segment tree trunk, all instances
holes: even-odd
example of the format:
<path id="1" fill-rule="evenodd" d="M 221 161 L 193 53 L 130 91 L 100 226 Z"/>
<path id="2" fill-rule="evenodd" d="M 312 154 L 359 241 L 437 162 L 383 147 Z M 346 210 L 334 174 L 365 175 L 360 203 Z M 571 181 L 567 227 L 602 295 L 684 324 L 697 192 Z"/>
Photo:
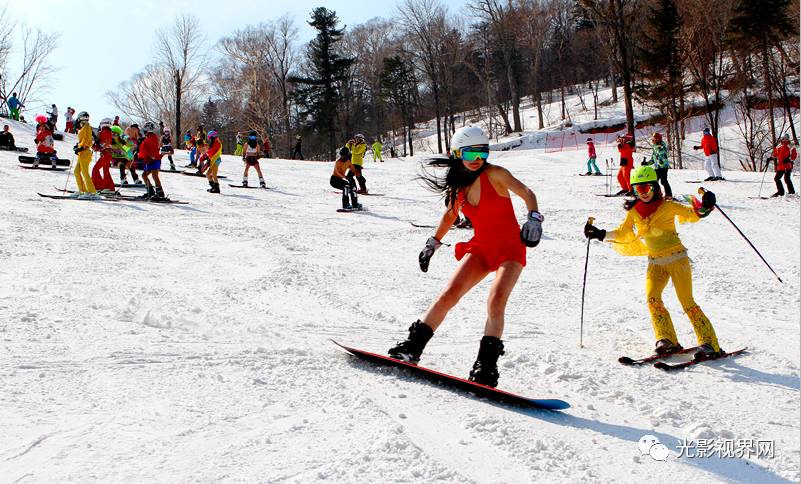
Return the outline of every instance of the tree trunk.
<path id="1" fill-rule="evenodd" d="M 182 80 L 180 74 L 177 69 L 174 73 L 174 78 L 176 95 L 175 106 L 175 134 L 177 142 L 177 146 L 181 146 L 180 145 L 182 139 L 181 124 L 181 114 Z"/>
<path id="2" fill-rule="evenodd" d="M 767 44 L 767 40 L 763 35 L 762 46 L 762 53 L 763 75 L 766 93 L 768 98 L 769 122 L 771 133 L 772 146 L 776 146 L 778 139 L 776 133 L 775 119 L 773 113 L 773 93 L 772 82 L 770 74 L 770 58 Z"/>
<path id="3" fill-rule="evenodd" d="M 513 132 L 522 132 L 520 113 L 520 98 L 513 72 L 511 55 L 507 55 L 507 80 L 510 91 L 512 106 L 514 127 Z"/>

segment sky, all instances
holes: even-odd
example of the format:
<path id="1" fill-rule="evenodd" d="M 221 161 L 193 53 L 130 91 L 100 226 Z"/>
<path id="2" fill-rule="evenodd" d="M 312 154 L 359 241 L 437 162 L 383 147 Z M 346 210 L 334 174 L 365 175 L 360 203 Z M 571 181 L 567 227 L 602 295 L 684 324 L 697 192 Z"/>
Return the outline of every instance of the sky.
<path id="1" fill-rule="evenodd" d="M 314 30 L 305 23 L 314 7 L 324 6 L 337 12 L 342 24 L 352 26 L 366 22 L 375 17 L 391 17 L 396 10 L 396 1 L 355 0 L 319 1 L 296 0 L 290 1 L 248 1 L 242 0 L 208 1 L 133 0 L 124 2 L 103 0 L 6 0 L 8 11 L 19 23 L 60 34 L 59 46 L 52 55 L 50 63 L 58 69 L 40 96 L 46 104 L 27 103 L 25 115 L 30 120 L 53 102 L 62 114 L 69 105 L 79 111 L 85 110 L 95 119 L 119 115 L 105 94 L 151 63 L 156 30 L 171 26 L 176 15 L 190 13 L 198 17 L 205 36 L 207 48 L 214 54 L 214 44 L 221 38 L 246 25 L 269 21 L 287 12 L 294 16 L 303 44 L 314 37 Z M 467 0 L 442 0 L 452 13 L 462 12 Z M 9 78 L 19 73 L 19 64 L 13 56 L 9 65 Z M 21 45 L 18 41 L 14 47 L 18 50 Z"/>

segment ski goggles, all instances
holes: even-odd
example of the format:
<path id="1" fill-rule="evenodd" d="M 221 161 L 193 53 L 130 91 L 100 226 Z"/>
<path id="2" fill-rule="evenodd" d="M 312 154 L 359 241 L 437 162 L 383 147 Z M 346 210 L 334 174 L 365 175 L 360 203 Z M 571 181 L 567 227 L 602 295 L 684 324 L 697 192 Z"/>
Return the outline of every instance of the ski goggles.
<path id="1" fill-rule="evenodd" d="M 651 193 L 653 193 L 654 189 L 653 185 L 650 183 L 646 183 L 642 184 L 638 184 L 633 186 L 634 189 L 638 196 L 639 195 L 647 195 Z"/>
<path id="2" fill-rule="evenodd" d="M 465 147 L 460 150 L 460 156 L 462 160 L 467 161 L 475 161 L 478 159 L 484 160 L 488 159 L 489 153 L 489 147 L 483 146 L 479 147 Z"/>

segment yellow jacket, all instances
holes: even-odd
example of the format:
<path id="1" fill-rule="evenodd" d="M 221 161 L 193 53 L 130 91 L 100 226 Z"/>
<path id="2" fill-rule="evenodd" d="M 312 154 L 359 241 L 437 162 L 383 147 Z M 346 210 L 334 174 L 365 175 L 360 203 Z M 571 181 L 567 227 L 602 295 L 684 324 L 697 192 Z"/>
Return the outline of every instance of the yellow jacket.
<path id="1" fill-rule="evenodd" d="M 352 164 L 361 166 L 363 164 L 363 160 L 367 147 L 364 142 L 349 141 L 346 146 L 347 146 L 351 153 L 352 158 L 351 160 Z"/>
<path id="2" fill-rule="evenodd" d="M 93 144 L 92 128 L 88 123 L 84 123 L 78 133 L 78 146 L 81 147 L 91 148 Z"/>
<path id="3" fill-rule="evenodd" d="M 623 223 L 615 230 L 607 233 L 605 240 L 610 241 L 615 251 L 625 256 L 639 256 L 662 257 L 679 251 L 686 250 L 678 236 L 674 219 L 678 217 L 678 223 L 696 222 L 701 219 L 693 207 L 673 201 L 664 201 L 658 209 L 648 217 L 643 219 L 634 207 L 628 211 Z"/>

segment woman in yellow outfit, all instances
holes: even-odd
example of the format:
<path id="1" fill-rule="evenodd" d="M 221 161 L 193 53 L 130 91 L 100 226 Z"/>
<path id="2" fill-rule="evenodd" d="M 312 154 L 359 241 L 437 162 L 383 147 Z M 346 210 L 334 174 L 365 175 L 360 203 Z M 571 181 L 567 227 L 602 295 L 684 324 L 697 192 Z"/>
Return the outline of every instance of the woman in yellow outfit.
<path id="1" fill-rule="evenodd" d="M 352 158 L 351 161 L 352 165 L 348 172 L 347 177 L 352 186 L 354 177 L 358 182 L 360 188 L 357 191 L 358 194 L 367 194 L 366 181 L 365 177 L 363 175 L 363 160 L 367 147 L 364 136 L 361 134 L 357 134 L 354 139 L 347 142 L 346 146 L 351 153 Z"/>
<path id="2" fill-rule="evenodd" d="M 89 123 L 89 114 L 84 111 L 79 113 L 76 119 L 76 127 L 79 128 L 78 135 L 78 142 L 75 149 L 77 156 L 77 163 L 74 172 L 78 189 L 77 198 L 93 199 L 100 198 L 97 194 L 89 172 L 89 166 L 92 160 L 92 152 L 91 148 L 94 142 L 92 133 L 92 129 Z"/>
<path id="3" fill-rule="evenodd" d="M 669 280 L 673 282 L 678 299 L 690 319 L 700 347 L 695 354 L 696 360 L 718 356 L 721 350 L 712 324 L 694 300 L 692 292 L 692 273 L 687 251 L 676 233 L 675 218 L 679 223 L 696 222 L 705 217 L 714 209 L 716 201 L 713 192 L 705 192 L 702 201 L 692 197 L 693 207 L 673 201 L 664 200 L 659 186 L 656 171 L 650 166 L 642 166 L 631 173 L 630 181 L 637 198 L 626 203 L 627 216 L 619 228 L 609 232 L 587 224 L 584 230 L 586 238 L 611 242 L 614 249 L 620 254 L 630 256 L 648 256 L 648 266 L 646 276 L 646 296 L 656 338 L 656 352 L 660 354 L 674 352 L 681 349 L 670 315 L 664 305 L 661 295 Z"/>

